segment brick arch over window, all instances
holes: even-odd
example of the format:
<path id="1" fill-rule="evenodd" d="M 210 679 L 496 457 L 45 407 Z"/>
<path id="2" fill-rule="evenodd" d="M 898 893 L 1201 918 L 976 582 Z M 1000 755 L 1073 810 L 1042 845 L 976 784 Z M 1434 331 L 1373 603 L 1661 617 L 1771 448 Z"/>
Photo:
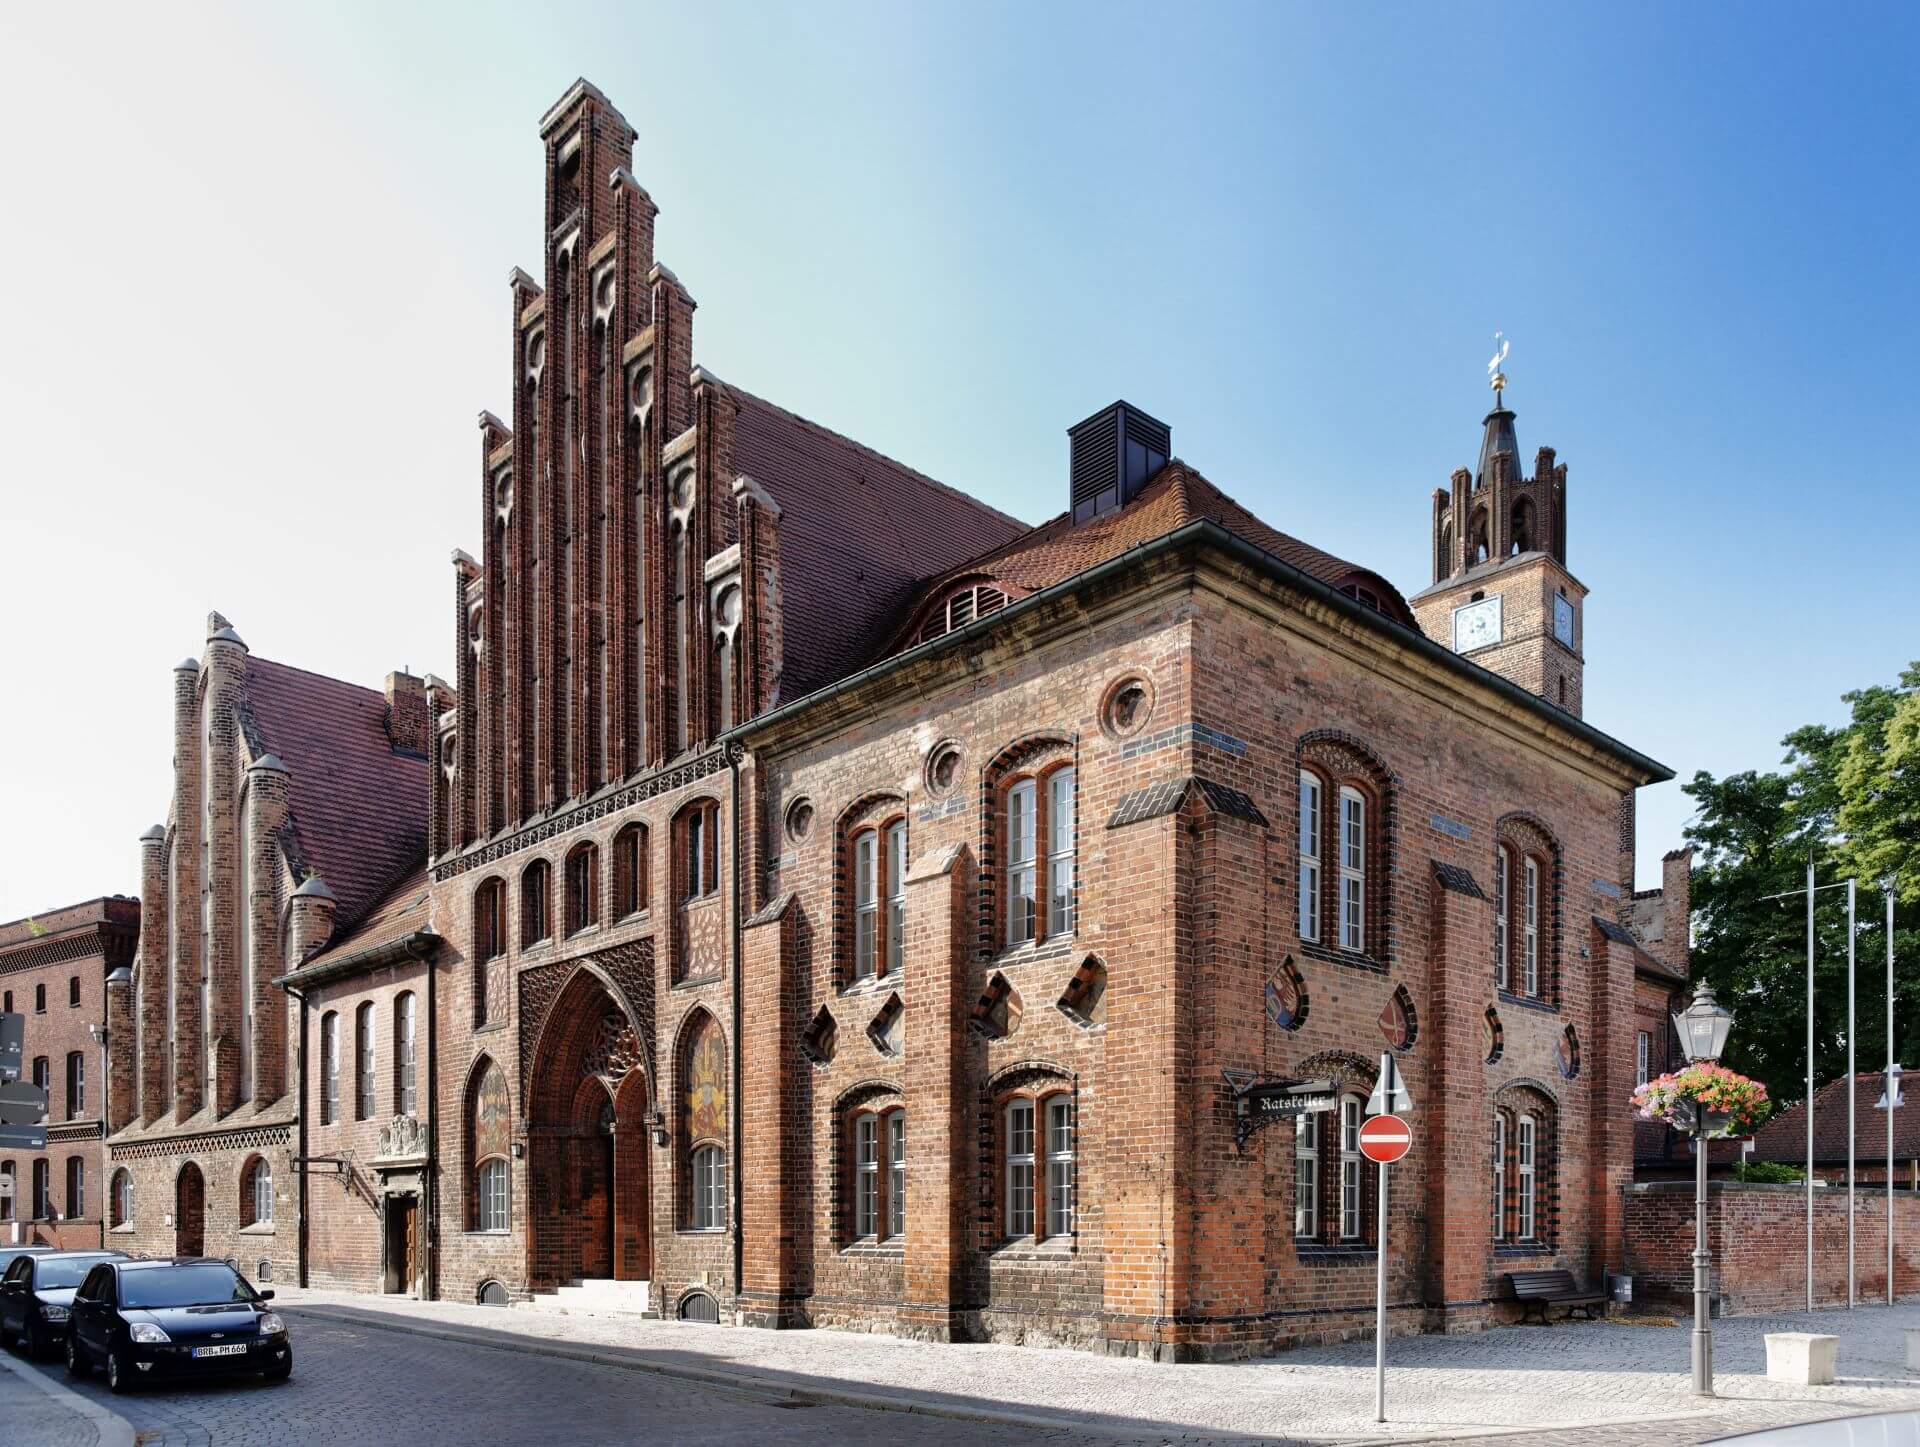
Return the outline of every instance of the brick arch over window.
<path id="1" fill-rule="evenodd" d="M 1542 819 L 1518 810 L 1502 816 L 1495 824 L 1494 887 L 1496 932 L 1503 931 L 1494 942 L 1496 980 L 1500 974 L 1501 951 L 1504 946 L 1506 992 L 1558 1007 L 1561 999 L 1561 958 L 1563 931 L 1564 866 L 1561 845 Z M 1535 979 L 1530 986 L 1528 976 L 1530 939 Z M 1529 911 L 1529 863 L 1532 867 L 1532 907 Z"/>
<path id="2" fill-rule="evenodd" d="M 900 952 L 888 927 L 888 905 L 904 887 L 904 863 L 891 857 L 889 845 L 895 826 L 911 832 L 905 796 L 893 791 L 873 791 L 853 801 L 836 819 L 832 904 L 834 982 L 841 989 L 862 978 L 895 975 L 903 962 L 891 956 Z M 861 854 L 870 832 L 871 859 L 864 868 Z M 863 926 L 862 911 L 870 911 L 870 922 Z M 870 899 L 862 891 L 870 879 Z M 864 933 L 868 928 L 872 931 L 870 947 Z"/>
<path id="3" fill-rule="evenodd" d="M 1046 937 L 1045 880 L 1051 830 L 1045 816 L 1048 803 L 1045 780 L 1065 769 L 1078 770 L 1077 735 L 1038 733 L 1022 737 L 1002 747 L 983 767 L 981 777 L 980 814 L 979 924 L 978 951 L 983 958 L 998 954 L 1007 945 L 1008 797 L 1013 787 L 1025 780 L 1035 780 L 1035 816 L 1038 832 L 1032 851 L 1041 916 L 1036 926 L 1036 938 Z"/>
<path id="4" fill-rule="evenodd" d="M 1493 1095 L 1490 1149 L 1489 1207 L 1496 1243 L 1514 1249 L 1554 1250 L 1560 1236 L 1558 1096 L 1545 1083 L 1526 1076 L 1507 1083 Z"/>
<path id="5" fill-rule="evenodd" d="M 1077 1228 L 1079 1174 L 1077 1168 L 1081 1104 L 1076 1073 L 1051 1060 L 1031 1059 L 1006 1066 L 988 1078 L 980 1094 L 978 1231 L 981 1249 L 990 1250 L 1016 1238 L 1066 1245 Z M 1049 1124 L 1054 1103 L 1064 1102 L 1068 1152 L 1066 1159 L 1055 1161 Z M 1049 1230 L 1049 1204 L 1051 1198 L 1055 1207 L 1065 1204 L 1067 1231 Z M 1026 1106 L 1026 1140 L 1014 1139 L 1014 1109 Z M 1014 1217 L 1024 1194 L 1030 1229 L 1021 1232 Z M 1049 1169 L 1058 1164 L 1067 1169 L 1056 1174 L 1054 1195 L 1049 1194 Z M 1059 1176 L 1065 1178 L 1065 1203 L 1058 1199 Z"/>
<path id="6" fill-rule="evenodd" d="M 890 1129 L 896 1120 L 905 1125 L 905 1092 L 898 1081 L 871 1077 L 847 1088 L 835 1098 L 830 1116 L 833 1126 L 828 1152 L 832 1197 L 832 1227 L 835 1246 L 844 1247 L 862 1238 L 886 1240 L 892 1233 L 886 1229 L 889 1206 Z M 872 1179 L 874 1229 L 862 1231 L 859 1219 L 862 1165 L 859 1129 L 862 1116 L 873 1121 L 872 1158 L 865 1171 Z"/>
<path id="7" fill-rule="evenodd" d="M 1294 899 L 1296 928 L 1303 953 L 1318 958 L 1386 970 L 1393 962 L 1391 922 L 1395 919 L 1398 779 L 1364 741 L 1340 730 L 1315 730 L 1299 737 L 1293 803 L 1296 860 Z M 1357 799 L 1360 807 L 1358 894 L 1348 893 L 1356 877 L 1347 850 L 1350 803 Z M 1359 901 L 1358 948 L 1349 933 L 1351 899 Z"/>

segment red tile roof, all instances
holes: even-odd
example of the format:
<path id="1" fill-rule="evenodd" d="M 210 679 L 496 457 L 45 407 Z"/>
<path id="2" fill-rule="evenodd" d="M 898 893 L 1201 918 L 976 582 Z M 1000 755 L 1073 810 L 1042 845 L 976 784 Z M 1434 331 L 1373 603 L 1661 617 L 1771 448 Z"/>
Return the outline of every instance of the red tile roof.
<path id="1" fill-rule="evenodd" d="M 871 660 L 917 599 L 923 583 L 965 559 L 1001 546 L 1025 531 L 1025 524 L 853 441 L 737 388 L 728 389 L 741 408 L 735 420 L 734 464 L 766 489 L 780 506 L 782 613 L 785 664 L 781 696 L 790 700 L 841 678 Z"/>
<path id="2" fill-rule="evenodd" d="M 1016 597 L 1048 587 L 1198 520 L 1210 520 L 1264 551 L 1333 587 L 1356 581 L 1372 588 L 1390 615 L 1412 627 L 1412 617 L 1401 594 L 1376 573 L 1325 552 L 1267 525 L 1184 463 L 1175 458 L 1121 509 L 1077 525 L 1066 512 L 997 548 L 966 560 L 923 590 L 921 602 L 931 603 L 962 578 L 990 578 Z M 891 637 L 896 648 L 909 642 L 919 618 L 905 615 Z"/>
<path id="3" fill-rule="evenodd" d="M 337 938 L 365 919 L 398 879 L 425 860 L 428 768 L 425 757 L 393 750 L 386 726 L 387 703 L 384 693 L 257 657 L 247 660 L 249 742 L 257 758 L 268 751 L 278 756 L 291 772 L 290 822 L 304 866 L 319 873 L 336 897 L 335 930 Z"/>
<path id="4" fill-rule="evenodd" d="M 1844 1162 L 1847 1155 L 1847 1108 L 1846 1079 L 1842 1075 L 1818 1089 L 1814 1099 L 1814 1154 L 1817 1162 Z M 1856 1160 L 1867 1162 L 1884 1159 L 1886 1146 L 1886 1115 L 1874 1106 L 1884 1092 L 1884 1070 L 1855 1075 Z M 1754 1159 L 1804 1164 L 1806 1157 L 1806 1117 L 1804 1101 L 1784 1111 L 1761 1127 L 1755 1138 Z M 1902 1096 L 1906 1103 L 1894 1111 L 1896 1160 L 1920 1158 L 1920 1081 L 1915 1080 L 1910 1069 L 1903 1066 Z"/>
<path id="5" fill-rule="evenodd" d="M 402 939 L 430 928 L 428 878 L 423 861 L 390 889 L 356 927 L 342 934 L 337 931 L 333 943 L 306 961 L 300 968 L 307 971 Z"/>

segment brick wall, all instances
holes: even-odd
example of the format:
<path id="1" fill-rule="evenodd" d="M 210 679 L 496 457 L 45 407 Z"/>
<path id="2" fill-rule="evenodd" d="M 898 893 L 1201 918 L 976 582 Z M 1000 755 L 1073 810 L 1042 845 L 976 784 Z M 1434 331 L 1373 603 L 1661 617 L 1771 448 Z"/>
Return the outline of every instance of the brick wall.
<path id="1" fill-rule="evenodd" d="M 1708 1196 L 1708 1236 L 1715 1293 L 1728 1313 L 1759 1313 L 1802 1309 L 1806 1300 L 1805 1195 L 1803 1185 L 1751 1185 L 1711 1181 Z M 1691 1302 L 1695 1216 L 1694 1182 L 1638 1183 L 1625 1192 L 1625 1269 L 1633 1275 L 1636 1304 L 1686 1306 Z M 1845 1190 L 1828 1187 L 1814 1192 L 1814 1301 L 1817 1306 L 1845 1305 L 1847 1298 L 1847 1198 Z M 1886 1298 L 1886 1204 L 1884 1194 L 1860 1192 L 1854 1220 L 1857 1300 L 1872 1302 Z M 1895 1290 L 1898 1297 L 1920 1291 L 1920 1196 L 1896 1190 L 1894 1201 Z"/>

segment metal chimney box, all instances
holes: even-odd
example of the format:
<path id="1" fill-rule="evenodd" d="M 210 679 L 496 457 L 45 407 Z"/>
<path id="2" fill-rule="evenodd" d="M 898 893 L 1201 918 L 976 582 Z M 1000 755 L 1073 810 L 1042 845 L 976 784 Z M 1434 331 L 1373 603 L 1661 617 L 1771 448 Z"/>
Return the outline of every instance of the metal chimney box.
<path id="1" fill-rule="evenodd" d="M 1072 519 L 1075 525 L 1125 505 L 1166 463 L 1170 454 L 1170 427 L 1123 400 L 1112 404 L 1069 429 L 1071 459 L 1070 474 Z"/>

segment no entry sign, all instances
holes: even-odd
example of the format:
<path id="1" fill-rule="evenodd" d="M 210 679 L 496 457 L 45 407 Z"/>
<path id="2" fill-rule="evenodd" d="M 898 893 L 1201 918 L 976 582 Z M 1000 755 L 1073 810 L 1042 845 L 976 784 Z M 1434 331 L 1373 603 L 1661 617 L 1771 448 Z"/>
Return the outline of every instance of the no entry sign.
<path id="1" fill-rule="evenodd" d="M 1407 1122 L 1392 1114 L 1370 1117 L 1362 1126 L 1359 1135 L 1359 1149 L 1368 1159 L 1384 1165 L 1396 1162 L 1406 1155 L 1412 1144 L 1411 1129 Z"/>

